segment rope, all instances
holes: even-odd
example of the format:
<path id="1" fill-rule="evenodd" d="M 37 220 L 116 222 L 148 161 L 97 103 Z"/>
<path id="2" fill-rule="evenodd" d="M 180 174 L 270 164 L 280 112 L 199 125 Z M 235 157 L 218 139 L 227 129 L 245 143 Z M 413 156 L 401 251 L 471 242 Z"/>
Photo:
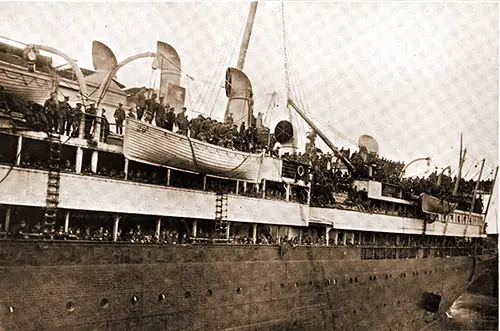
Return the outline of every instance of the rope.
<path id="1" fill-rule="evenodd" d="M 288 64 L 287 43 L 286 32 L 286 26 L 284 8 L 284 1 L 282 0 L 281 5 L 281 14 L 283 33 L 283 42 L 284 64 L 285 76 L 286 96 L 286 100 L 288 100 L 291 96 L 291 91 L 289 71 Z M 290 123 L 293 123 L 292 113 L 288 105 L 287 106 L 289 118 Z M 295 140 L 292 140 L 293 148 L 295 148 Z"/>
<path id="2" fill-rule="evenodd" d="M 189 136 L 186 136 L 190 145 L 190 147 L 192 154 L 193 162 L 194 164 L 196 169 L 199 170 L 199 168 L 196 158 L 194 148 L 191 140 Z"/>

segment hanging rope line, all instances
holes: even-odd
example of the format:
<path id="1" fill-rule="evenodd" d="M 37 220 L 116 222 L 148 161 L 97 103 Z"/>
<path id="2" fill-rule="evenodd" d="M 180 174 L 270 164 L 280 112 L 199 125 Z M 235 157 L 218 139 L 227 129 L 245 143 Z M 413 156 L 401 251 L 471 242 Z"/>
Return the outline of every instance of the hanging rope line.
<path id="1" fill-rule="evenodd" d="M 283 35 L 283 44 L 284 64 L 285 78 L 286 96 L 286 100 L 291 99 L 291 90 L 290 79 L 289 68 L 288 57 L 287 46 L 286 27 L 285 16 L 284 1 L 282 0 L 281 5 L 281 15 Z M 291 110 L 287 103 L 288 116 L 290 123 L 293 123 L 293 119 Z M 292 145 L 294 149 L 296 148 L 295 143 L 295 139 L 292 140 Z"/>

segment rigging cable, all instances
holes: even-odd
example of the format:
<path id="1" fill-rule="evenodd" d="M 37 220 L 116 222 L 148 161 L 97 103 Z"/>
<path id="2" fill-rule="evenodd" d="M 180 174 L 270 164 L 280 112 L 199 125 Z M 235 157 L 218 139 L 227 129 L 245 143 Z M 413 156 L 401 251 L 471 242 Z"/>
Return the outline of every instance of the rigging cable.
<path id="1" fill-rule="evenodd" d="M 293 123 L 292 113 L 288 104 L 288 100 L 291 96 L 291 91 L 289 71 L 288 64 L 289 66 L 288 59 L 287 44 L 286 31 L 286 27 L 284 7 L 284 1 L 282 0 L 281 3 L 281 14 L 283 34 L 283 44 L 284 62 L 285 78 L 286 96 L 286 100 L 288 112 L 289 119 L 290 123 Z M 295 139 L 292 139 L 292 146 L 294 150 L 296 148 L 295 143 Z"/>

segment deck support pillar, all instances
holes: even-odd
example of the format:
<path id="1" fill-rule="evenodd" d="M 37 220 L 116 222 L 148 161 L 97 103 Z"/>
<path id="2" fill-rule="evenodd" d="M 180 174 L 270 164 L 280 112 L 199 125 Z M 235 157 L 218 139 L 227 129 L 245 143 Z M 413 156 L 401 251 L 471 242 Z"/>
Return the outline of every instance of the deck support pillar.
<path id="1" fill-rule="evenodd" d="M 171 169 L 167 169 L 167 181 L 166 185 L 169 186 L 170 186 L 171 173 Z"/>
<path id="2" fill-rule="evenodd" d="M 70 210 L 66 211 L 65 215 L 64 232 L 64 233 L 68 233 L 69 229 L 70 215 L 70 211 L 68 211 Z"/>
<path id="3" fill-rule="evenodd" d="M 266 181 L 267 180 L 263 179 L 262 184 L 262 196 L 264 200 L 266 197 Z"/>
<path id="4" fill-rule="evenodd" d="M 302 245 L 302 241 L 303 231 L 302 227 L 300 228 L 299 229 L 299 245 Z"/>
<path id="5" fill-rule="evenodd" d="M 80 173 L 82 172 L 83 156 L 83 148 L 81 147 L 77 147 L 76 151 L 75 170 L 76 173 Z"/>
<path id="6" fill-rule="evenodd" d="M 16 154 L 15 165 L 18 166 L 21 164 L 21 156 L 23 141 L 23 137 L 21 136 L 18 137 L 17 146 L 17 150 Z"/>
<path id="7" fill-rule="evenodd" d="M 113 215 L 113 241 L 117 241 L 118 239 L 118 229 L 120 218 L 120 216 L 118 215 Z"/>
<path id="8" fill-rule="evenodd" d="M 338 244 L 338 230 L 333 230 L 333 242 L 336 247 Z"/>
<path id="9" fill-rule="evenodd" d="M 236 195 L 240 194 L 239 193 L 239 185 L 240 183 L 238 179 L 236 182 Z"/>
<path id="10" fill-rule="evenodd" d="M 206 191 L 207 178 L 205 174 L 203 177 L 203 191 Z"/>
<path id="11" fill-rule="evenodd" d="M 161 217 L 159 217 L 156 219 L 156 223 L 155 236 L 156 241 L 159 241 L 161 230 L 161 221 L 162 221 Z"/>
<path id="12" fill-rule="evenodd" d="M 11 216 L 11 208 L 12 207 L 8 206 L 5 211 L 5 227 L 4 232 L 8 233 L 9 232 Z"/>
<path id="13" fill-rule="evenodd" d="M 285 188 L 286 190 L 286 201 L 290 201 L 291 188 L 290 184 L 286 184 Z"/>
<path id="14" fill-rule="evenodd" d="M 192 237 L 195 238 L 197 237 L 197 225 L 198 221 L 196 220 L 194 220 L 192 224 Z"/>
<path id="15" fill-rule="evenodd" d="M 227 222 L 226 231 L 226 240 L 229 240 L 230 236 L 230 232 L 231 222 Z"/>
<path id="16" fill-rule="evenodd" d="M 351 232 L 351 244 L 354 245 L 355 243 L 355 233 L 353 232 Z"/>
<path id="17" fill-rule="evenodd" d="M 257 225 L 255 222 L 253 225 L 252 238 L 254 246 L 257 242 Z"/>
<path id="18" fill-rule="evenodd" d="M 247 183 L 245 180 L 243 183 L 243 192 L 246 193 L 247 191 Z"/>
<path id="19" fill-rule="evenodd" d="M 129 159 L 125 158 L 124 167 L 124 173 L 125 177 L 123 178 L 126 180 L 128 179 L 129 165 Z"/>
<path id="20" fill-rule="evenodd" d="M 328 246 L 329 246 L 329 233 L 331 229 L 332 231 L 332 227 L 330 226 L 325 226 L 325 238 L 326 242 L 325 245 Z"/>
<path id="21" fill-rule="evenodd" d="M 92 152 L 91 161 L 91 169 L 94 174 L 97 174 L 98 160 L 98 152 L 97 150 L 93 150 Z"/>
<path id="22" fill-rule="evenodd" d="M 347 233 L 344 231 L 343 230 L 342 237 L 342 245 L 345 246 L 347 245 Z"/>
<path id="23" fill-rule="evenodd" d="M 398 233 L 396 236 L 396 246 L 399 246 L 400 244 L 400 236 Z"/>

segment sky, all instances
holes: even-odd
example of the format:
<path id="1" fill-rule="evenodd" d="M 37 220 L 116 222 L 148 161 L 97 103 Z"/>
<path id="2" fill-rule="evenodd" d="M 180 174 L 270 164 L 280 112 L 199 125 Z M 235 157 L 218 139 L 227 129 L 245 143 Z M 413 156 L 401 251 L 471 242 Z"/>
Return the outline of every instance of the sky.
<path id="1" fill-rule="evenodd" d="M 283 16 L 281 2 L 259 2 L 244 70 L 253 84 L 256 111 L 264 111 L 271 128 L 280 120 L 298 116 L 286 109 L 287 87 L 292 98 L 305 109 L 335 145 L 353 150 L 360 134 L 372 135 L 379 143 L 381 156 L 407 163 L 416 158 L 432 157 L 432 168 L 457 167 L 461 132 L 468 152 L 463 172 L 469 178 L 478 174 L 480 159 L 487 158 L 483 177 L 493 177 L 493 169 L 498 163 L 498 76 L 499 12 L 497 3 L 478 3 L 474 2 L 412 3 L 285 2 Z M 119 61 L 134 54 L 155 50 L 157 39 L 174 46 L 182 59 L 182 85 L 188 89 L 187 107 L 222 120 L 227 100 L 222 86 L 226 67 L 236 65 L 240 43 L 249 7 L 249 2 L 159 3 L 24 3 L 2 2 L 1 36 L 27 43 L 50 45 L 70 55 L 83 67 L 92 69 L 91 40 L 101 41 L 111 48 Z M 151 71 L 151 60 L 140 60 L 125 67 L 118 74 L 118 79 L 128 87 L 137 86 L 159 87 L 158 73 Z M 426 163 L 417 163 L 406 171 L 408 176 L 423 175 L 427 169 Z M 301 121 L 298 125 L 301 145 L 308 127 Z M 284 34 L 286 41 L 289 85 L 285 78 Z M 276 103 L 270 106 L 272 91 L 277 91 Z"/>

